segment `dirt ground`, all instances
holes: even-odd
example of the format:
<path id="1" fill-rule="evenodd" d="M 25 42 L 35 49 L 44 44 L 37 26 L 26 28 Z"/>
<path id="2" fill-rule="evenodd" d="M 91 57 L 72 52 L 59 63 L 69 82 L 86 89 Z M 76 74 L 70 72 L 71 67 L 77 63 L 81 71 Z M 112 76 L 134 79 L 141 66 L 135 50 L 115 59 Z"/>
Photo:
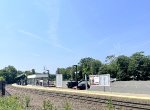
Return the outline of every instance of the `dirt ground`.
<path id="1" fill-rule="evenodd" d="M 85 102 L 77 100 L 70 99 L 59 97 L 53 97 L 47 96 L 36 94 L 31 93 L 24 91 L 26 90 L 20 89 L 19 90 L 11 86 L 6 86 L 6 90 L 12 95 L 15 95 L 21 97 L 26 96 L 24 95 L 30 96 L 30 105 L 28 109 L 31 110 L 42 110 L 43 108 L 43 102 L 44 100 L 48 100 L 53 104 L 56 109 L 57 107 L 57 110 L 66 110 L 64 109 L 67 102 L 68 104 L 69 102 L 69 104 L 73 110 L 107 110 L 103 108 L 105 108 L 104 105 L 102 105 L 94 103 Z"/>

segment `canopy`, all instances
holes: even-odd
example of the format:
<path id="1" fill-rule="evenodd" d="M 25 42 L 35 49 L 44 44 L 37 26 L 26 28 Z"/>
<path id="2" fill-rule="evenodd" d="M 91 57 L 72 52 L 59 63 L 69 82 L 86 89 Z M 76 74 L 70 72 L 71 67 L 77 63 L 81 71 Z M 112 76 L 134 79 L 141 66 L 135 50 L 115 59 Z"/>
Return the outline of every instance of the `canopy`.
<path id="1" fill-rule="evenodd" d="M 27 77 L 28 79 L 39 78 L 48 78 L 48 74 L 34 74 L 32 75 L 28 75 Z"/>

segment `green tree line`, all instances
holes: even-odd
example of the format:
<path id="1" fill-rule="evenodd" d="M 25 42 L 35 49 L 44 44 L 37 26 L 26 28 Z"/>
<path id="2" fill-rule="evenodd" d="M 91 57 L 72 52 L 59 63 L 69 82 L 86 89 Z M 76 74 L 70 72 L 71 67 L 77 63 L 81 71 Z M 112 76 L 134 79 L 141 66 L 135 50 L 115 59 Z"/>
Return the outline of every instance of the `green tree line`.
<path id="1" fill-rule="evenodd" d="M 132 80 L 150 80 L 150 56 L 148 55 L 149 56 L 144 55 L 144 52 L 137 52 L 132 55 L 128 57 L 129 56 L 121 55 L 116 57 L 113 55 L 107 56 L 105 62 L 102 63 L 101 61 L 93 58 L 88 57 L 86 58 L 82 58 L 77 65 L 77 76 L 78 80 L 80 80 L 84 79 L 85 73 L 87 76 L 91 75 L 110 74 L 110 75 L 112 78 L 116 78 L 119 80 L 125 81 Z M 5 80 L 8 84 L 17 82 L 16 81 L 16 78 L 18 75 L 25 74 L 27 75 L 36 74 L 35 69 L 33 69 L 30 71 L 21 71 L 17 70 L 14 66 L 9 66 L 0 70 L 0 75 L 1 79 L 5 79 Z M 72 66 L 65 68 L 58 68 L 56 72 L 56 73 L 60 74 L 59 73 L 63 74 L 63 80 L 75 80 L 76 69 L 75 66 L 70 65 Z M 50 74 L 49 76 L 49 80 L 55 80 L 55 74 Z"/>
<path id="2" fill-rule="evenodd" d="M 18 77 L 21 75 L 24 75 L 25 73 L 25 77 L 26 76 L 34 74 L 38 74 L 39 73 L 35 72 L 35 69 L 33 69 L 30 71 L 23 71 L 17 70 L 14 66 L 10 66 L 10 65 L 0 70 L 0 81 L 3 80 L 5 80 L 7 84 L 17 83 L 16 82 L 18 81 Z M 53 74 L 49 74 L 49 80 L 54 81 L 55 79 L 55 75 Z M 45 72 L 44 74 L 46 74 Z"/>
<path id="3" fill-rule="evenodd" d="M 117 80 L 127 81 L 130 80 L 150 80 L 150 56 L 148 56 L 144 55 L 144 52 L 137 52 L 135 53 L 128 57 L 129 56 L 121 55 L 116 57 L 113 55 L 107 56 L 105 62 L 103 63 L 99 60 L 94 59 L 89 57 L 85 58 L 82 58 L 79 62 L 77 66 L 78 73 L 77 74 L 78 80 L 84 79 L 84 75 L 87 74 L 88 76 L 91 75 L 109 74 L 113 78 L 117 78 Z M 76 70 L 74 66 L 69 66 L 71 67 L 64 68 L 60 68 L 56 71 L 59 71 L 57 72 L 63 74 L 63 79 L 66 80 L 75 80 L 75 72 Z"/>

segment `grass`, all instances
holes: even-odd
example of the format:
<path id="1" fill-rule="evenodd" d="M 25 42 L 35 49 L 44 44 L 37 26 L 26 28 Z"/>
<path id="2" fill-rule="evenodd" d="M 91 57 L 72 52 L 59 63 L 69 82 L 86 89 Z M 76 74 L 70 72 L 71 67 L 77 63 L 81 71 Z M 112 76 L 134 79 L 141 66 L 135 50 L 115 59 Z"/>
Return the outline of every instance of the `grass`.
<path id="1" fill-rule="evenodd" d="M 43 101 L 43 110 L 57 110 L 55 106 L 54 108 L 54 106 L 48 99 L 47 101 Z"/>
<path id="2" fill-rule="evenodd" d="M 68 102 L 67 101 L 64 107 L 64 110 L 73 110 Z"/>
<path id="3" fill-rule="evenodd" d="M 112 101 L 111 97 L 108 101 L 107 108 L 107 110 L 115 110 L 115 108 L 112 102 Z"/>
<path id="4" fill-rule="evenodd" d="M 16 96 L 10 96 L 8 97 L 0 97 L 0 110 L 24 110 L 24 109 L 22 105 L 22 102 L 21 104 Z"/>

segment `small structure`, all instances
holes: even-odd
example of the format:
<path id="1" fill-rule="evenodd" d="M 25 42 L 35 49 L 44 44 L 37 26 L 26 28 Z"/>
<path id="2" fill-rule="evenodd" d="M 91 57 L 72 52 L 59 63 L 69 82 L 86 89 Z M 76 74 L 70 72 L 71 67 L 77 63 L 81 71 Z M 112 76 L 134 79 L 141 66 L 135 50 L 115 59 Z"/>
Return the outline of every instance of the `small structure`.
<path id="1" fill-rule="evenodd" d="M 16 83 L 19 85 L 27 85 L 27 77 L 25 73 L 19 75 L 14 79 L 16 79 Z"/>
<path id="2" fill-rule="evenodd" d="M 29 75 L 27 76 L 28 84 L 28 85 L 32 85 L 43 86 L 47 86 L 48 84 L 48 74 L 44 74 L 40 73 L 38 74 Z"/>
<path id="3" fill-rule="evenodd" d="M 56 87 L 62 87 L 63 85 L 63 81 L 62 83 L 63 79 L 62 74 L 56 74 Z"/>

